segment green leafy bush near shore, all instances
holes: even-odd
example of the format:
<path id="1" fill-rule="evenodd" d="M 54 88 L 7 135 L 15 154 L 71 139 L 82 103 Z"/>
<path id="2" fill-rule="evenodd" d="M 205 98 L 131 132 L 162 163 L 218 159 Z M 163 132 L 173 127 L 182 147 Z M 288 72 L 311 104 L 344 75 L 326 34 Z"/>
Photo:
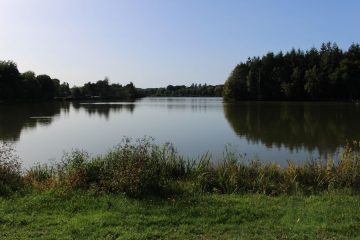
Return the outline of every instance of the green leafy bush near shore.
<path id="1" fill-rule="evenodd" d="M 123 193 L 132 197 L 141 197 L 149 195 L 158 196 L 165 196 L 170 194 L 187 192 L 194 193 L 234 193 L 238 194 L 249 193 L 257 193 L 269 195 L 290 194 L 314 194 L 326 191 L 347 190 L 359 193 L 360 187 L 360 142 L 349 143 L 343 150 L 336 162 L 329 156 L 327 161 L 313 160 L 297 165 L 290 162 L 285 167 L 274 163 L 263 163 L 258 160 L 248 160 L 243 156 L 226 149 L 222 161 L 212 161 L 210 155 L 206 154 L 197 160 L 186 160 L 176 152 L 175 148 L 170 143 L 162 146 L 154 144 L 152 138 L 145 138 L 134 141 L 126 139 L 119 145 L 104 155 L 92 157 L 86 152 L 78 150 L 65 154 L 59 163 L 51 165 L 36 165 L 28 170 L 24 174 L 20 174 L 20 164 L 13 158 L 2 158 L 1 165 L 0 194 L 18 190 L 25 186 L 24 181 L 27 187 L 39 189 L 51 189 L 60 188 L 72 190 L 87 190 L 112 193 Z M 2 152 L 7 152 L 6 147 L 2 146 Z"/>

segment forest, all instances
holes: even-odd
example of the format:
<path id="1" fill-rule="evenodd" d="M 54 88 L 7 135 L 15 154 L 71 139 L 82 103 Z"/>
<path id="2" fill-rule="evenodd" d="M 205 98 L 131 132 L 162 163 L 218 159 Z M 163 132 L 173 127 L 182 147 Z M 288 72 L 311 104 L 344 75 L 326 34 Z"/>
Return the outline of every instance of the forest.
<path id="1" fill-rule="evenodd" d="M 148 96 L 169 97 L 218 97 L 223 96 L 225 100 L 279 100 L 288 101 L 294 100 L 317 101 L 352 101 L 360 99 L 360 44 L 352 44 L 346 52 L 339 48 L 336 43 L 322 43 L 321 49 L 312 48 L 306 51 L 293 49 L 285 53 L 281 52 L 277 53 L 270 52 L 263 56 L 249 58 L 235 67 L 223 85 L 192 84 L 191 86 L 179 85 L 170 85 L 160 88 L 148 88 L 144 89 L 136 88 L 132 82 L 124 86 L 117 83 L 110 84 L 108 79 L 100 80 L 94 83 L 89 82 L 80 87 L 75 86 L 70 89 L 69 84 L 44 74 L 38 75 L 31 71 L 20 73 L 15 62 L 11 61 L 0 61 L 0 100 L 43 100 L 64 99 L 101 98 L 132 99 Z"/>
<path id="2" fill-rule="evenodd" d="M 0 100 L 21 100 L 25 101 L 32 100 L 77 99 L 132 99 L 149 96 L 158 97 L 218 97 L 222 96 L 223 85 L 193 84 L 189 86 L 181 85 L 174 86 L 172 85 L 162 88 L 143 88 L 145 89 L 136 88 L 132 82 L 124 86 L 117 83 L 110 83 L 108 77 L 103 80 L 99 80 L 95 83 L 89 82 L 80 87 L 76 86 L 70 88 L 68 82 L 60 83 L 60 80 L 52 78 L 46 74 L 38 75 L 31 71 L 20 73 L 15 62 L 11 61 L 0 61 Z"/>
<path id="3" fill-rule="evenodd" d="M 351 101 L 360 99 L 360 44 L 352 44 L 347 51 L 341 50 L 336 43 L 327 42 L 329 43 L 323 43 L 320 49 L 312 48 L 306 51 L 292 49 L 286 53 L 280 52 L 276 54 L 270 52 L 261 57 L 248 58 L 246 62 L 242 62 L 235 67 L 226 81 L 224 85 L 223 97 L 227 100 L 295 100 L 318 101 Z"/>
<path id="4" fill-rule="evenodd" d="M 40 99 L 45 100 L 52 99 L 57 96 L 66 96 L 70 95 L 70 89 L 68 84 L 64 83 L 60 84 L 60 80 L 56 79 L 53 79 L 49 76 L 44 74 L 35 76 L 37 75 L 31 71 L 20 73 L 15 62 L 11 61 L 0 61 L 0 100 L 8 100 L 21 99 L 25 100 L 36 99 Z"/>
<path id="5" fill-rule="evenodd" d="M 88 98 L 107 98 L 130 99 L 134 99 L 138 97 L 138 93 L 132 82 L 124 86 L 116 83 L 110 84 L 108 79 L 100 80 L 95 83 L 88 82 L 81 87 L 73 86 L 75 87 L 70 88 L 68 83 L 64 82 L 60 84 L 60 80 L 52 78 L 46 74 L 36 75 L 33 71 L 29 71 L 22 73 L 20 73 L 15 62 L 11 61 L 0 61 L 0 100 L 10 101 L 11 100 L 20 100 L 24 101 L 35 100 L 73 99 Z"/>
<path id="6" fill-rule="evenodd" d="M 194 83 L 189 86 L 181 85 L 169 85 L 165 88 L 152 88 L 140 89 L 142 97 L 143 96 L 162 97 L 222 97 L 223 85 L 216 85 L 198 84 L 194 84 Z"/>
<path id="7" fill-rule="evenodd" d="M 95 83 L 88 82 L 81 87 L 76 87 L 76 86 L 71 89 L 71 96 L 76 99 L 83 98 L 100 98 L 123 99 L 135 99 L 141 96 L 140 95 L 132 82 L 124 86 L 120 84 L 116 83 L 110 84 L 108 78 L 103 79 L 105 80 L 100 80 Z"/>

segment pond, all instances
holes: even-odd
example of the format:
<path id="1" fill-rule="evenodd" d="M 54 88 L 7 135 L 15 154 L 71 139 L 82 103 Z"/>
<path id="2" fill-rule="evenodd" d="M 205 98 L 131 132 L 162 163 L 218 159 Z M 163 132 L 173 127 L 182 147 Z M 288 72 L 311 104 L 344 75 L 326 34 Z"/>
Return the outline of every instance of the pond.
<path id="1" fill-rule="evenodd" d="M 232 150 L 245 155 L 248 159 L 257 158 L 263 161 L 273 161 L 285 165 L 288 159 L 297 163 L 313 158 L 317 158 L 331 154 L 336 154 L 347 141 L 360 139 L 360 105 L 353 103 L 342 103 L 278 102 L 255 102 L 223 103 L 222 98 L 144 98 L 134 102 L 63 102 L 0 104 L 0 141 L 9 142 L 14 142 L 18 154 L 21 158 L 25 167 L 31 166 L 36 162 L 42 162 L 59 161 L 64 153 L 76 149 L 83 149 L 94 155 L 104 153 L 122 141 L 123 137 L 140 138 L 150 136 L 154 138 L 155 143 L 162 144 L 169 142 L 173 143 L 180 154 L 189 158 L 196 158 L 207 152 L 212 155 L 212 160 L 216 161 L 222 157 L 226 146 Z"/>

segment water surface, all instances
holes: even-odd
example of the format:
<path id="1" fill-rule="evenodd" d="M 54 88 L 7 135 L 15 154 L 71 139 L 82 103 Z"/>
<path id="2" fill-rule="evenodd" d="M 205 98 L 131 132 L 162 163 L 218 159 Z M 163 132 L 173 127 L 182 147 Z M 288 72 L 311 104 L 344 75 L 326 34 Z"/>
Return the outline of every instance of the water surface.
<path id="1" fill-rule="evenodd" d="M 222 157 L 226 144 L 230 144 L 232 149 L 245 154 L 250 158 L 256 157 L 264 161 L 275 161 L 284 165 L 288 159 L 299 162 L 309 159 L 336 153 L 349 140 L 360 139 L 360 106 L 352 103 L 315 103 L 293 102 L 245 102 L 229 104 L 223 103 L 222 98 L 145 98 L 135 102 L 64 102 L 20 104 L 0 104 L 0 141 L 14 142 L 19 155 L 23 160 L 25 166 L 29 166 L 36 162 L 47 162 L 60 159 L 64 152 L 77 148 L 86 150 L 92 154 L 100 154 L 105 152 L 122 140 L 124 136 L 135 138 L 152 136 L 159 145 L 168 142 L 173 143 L 181 154 L 190 158 L 195 158 L 207 152 L 212 154 L 214 161 Z"/>

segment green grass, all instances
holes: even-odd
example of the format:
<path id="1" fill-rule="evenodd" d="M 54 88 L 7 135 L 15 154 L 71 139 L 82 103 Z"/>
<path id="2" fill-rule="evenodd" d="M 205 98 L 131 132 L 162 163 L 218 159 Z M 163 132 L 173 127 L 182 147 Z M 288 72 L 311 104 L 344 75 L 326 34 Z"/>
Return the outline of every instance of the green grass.
<path id="1" fill-rule="evenodd" d="M 258 194 L 233 195 L 223 194 L 203 194 L 190 196 L 172 197 L 165 199 L 146 198 L 141 200 L 129 198 L 122 195 L 100 194 L 82 191 L 43 191 L 30 193 L 23 195 L 13 195 L 7 198 L 0 198 L 0 239 L 360 239 L 360 196 L 343 193 L 323 193 L 319 195 L 304 196 L 300 195 L 282 195 L 274 197 Z"/>

